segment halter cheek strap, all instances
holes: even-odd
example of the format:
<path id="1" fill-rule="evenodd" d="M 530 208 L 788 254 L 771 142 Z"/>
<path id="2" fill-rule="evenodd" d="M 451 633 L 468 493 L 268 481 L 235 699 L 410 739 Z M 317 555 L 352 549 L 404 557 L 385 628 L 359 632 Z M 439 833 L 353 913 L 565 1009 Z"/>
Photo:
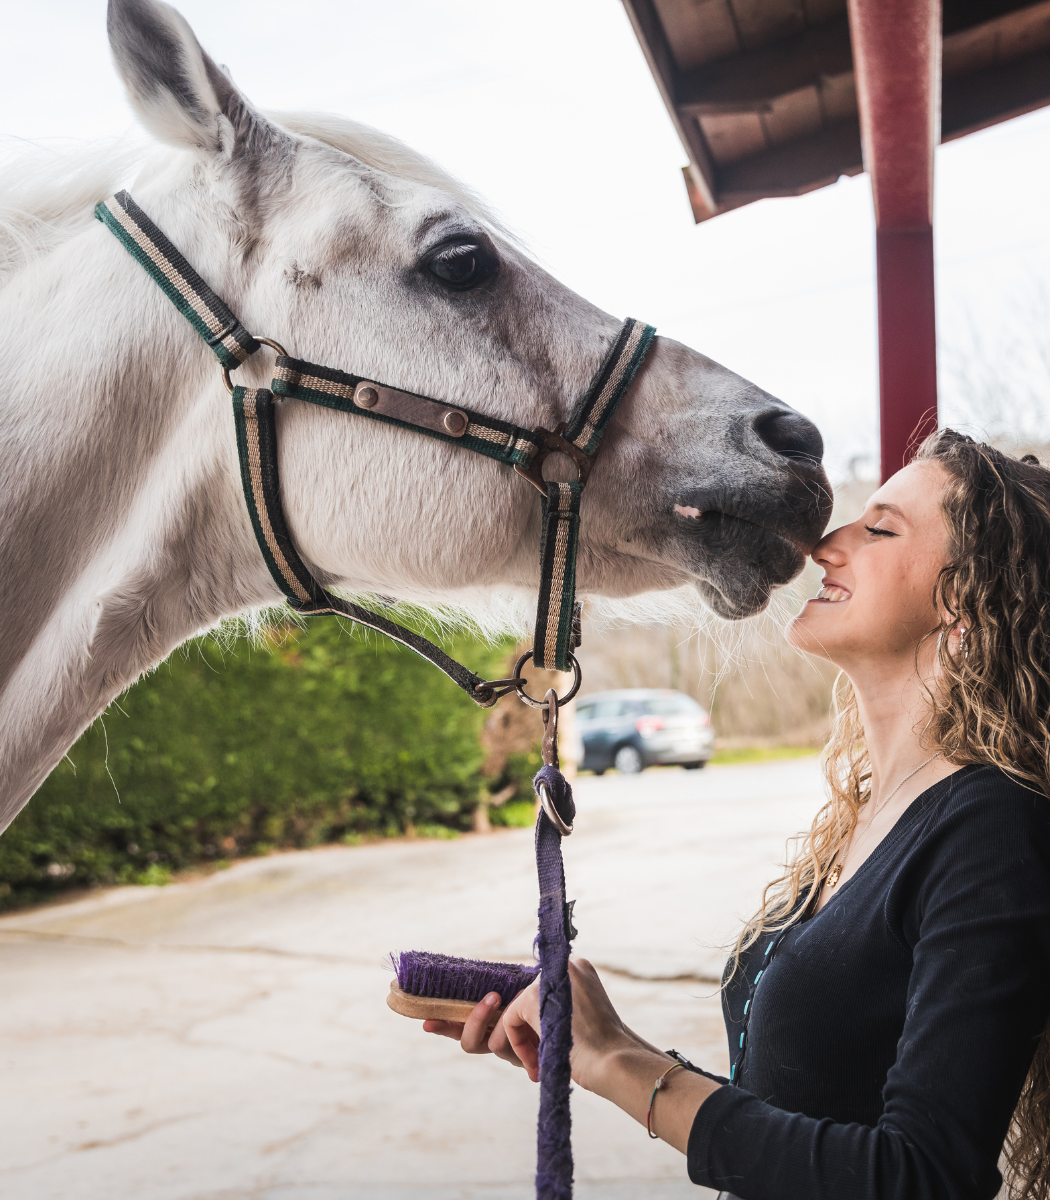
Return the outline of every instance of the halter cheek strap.
<path id="1" fill-rule="evenodd" d="M 276 343 L 252 336 L 125 190 L 96 206 L 95 216 L 117 237 L 196 330 L 218 359 L 232 396 L 243 489 L 256 538 L 270 574 L 292 608 L 305 615 L 339 614 L 394 639 L 428 659 L 480 704 L 487 707 L 509 690 L 524 691 L 518 664 L 513 680 L 486 683 L 423 637 L 374 612 L 332 595 L 320 584 L 298 554 L 287 528 L 280 500 L 274 398 L 296 399 L 401 427 L 468 449 L 513 467 L 542 493 L 541 576 L 533 658 L 538 667 L 564 671 L 576 665 L 571 651 L 580 644 L 579 609 L 574 597 L 581 496 L 606 428 L 653 342 L 655 329 L 628 318 L 589 388 L 569 417 L 554 430 L 528 430 L 473 410 L 411 393 L 362 377 L 290 357 Z M 271 389 L 232 387 L 228 374 L 253 354 L 264 340 L 278 351 Z M 542 476 L 543 461 L 552 453 L 567 454 L 577 466 L 579 480 L 569 483 L 548 483 Z"/>

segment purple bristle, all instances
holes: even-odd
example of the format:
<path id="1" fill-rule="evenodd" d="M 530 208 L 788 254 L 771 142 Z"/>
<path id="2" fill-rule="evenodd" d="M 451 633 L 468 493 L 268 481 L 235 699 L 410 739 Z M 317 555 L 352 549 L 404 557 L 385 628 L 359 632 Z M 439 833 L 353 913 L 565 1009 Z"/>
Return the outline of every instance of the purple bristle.
<path id="1" fill-rule="evenodd" d="M 461 958 L 423 951 L 406 951 L 390 955 L 401 991 L 418 996 L 440 999 L 453 999 L 477 1002 L 491 992 L 499 992 L 503 1006 L 532 982 L 538 973 L 540 967 L 511 963 L 501 963 Z"/>

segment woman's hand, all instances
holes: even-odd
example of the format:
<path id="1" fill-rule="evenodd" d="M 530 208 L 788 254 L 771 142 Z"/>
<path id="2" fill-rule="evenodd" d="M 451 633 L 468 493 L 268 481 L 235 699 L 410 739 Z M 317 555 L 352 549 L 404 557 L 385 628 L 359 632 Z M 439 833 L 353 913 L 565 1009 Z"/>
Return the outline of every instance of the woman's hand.
<path id="1" fill-rule="evenodd" d="M 644 1126 L 649 1115 L 653 1084 L 675 1061 L 630 1031 L 616 1013 L 592 965 L 583 959 L 569 961 L 569 972 L 573 996 L 573 1046 L 570 1059 L 573 1079 L 580 1086 L 613 1102 Z M 539 1081 L 539 978 L 513 1000 L 492 1028 L 492 1013 L 499 1005 L 500 997 L 494 992 L 481 1001 L 463 1024 L 427 1020 L 423 1030 L 458 1040 L 467 1053 L 493 1053 L 514 1065 L 524 1067 L 533 1083 Z M 681 1070 L 668 1077 L 668 1085 L 661 1091 L 652 1127 L 658 1136 L 685 1153 L 692 1123 L 699 1105 L 720 1086 L 704 1076 Z"/>
<path id="2" fill-rule="evenodd" d="M 625 1026 L 615 1010 L 593 966 L 584 958 L 568 962 L 573 999 L 573 1045 L 570 1059 L 573 1079 L 581 1087 L 594 1092 L 603 1065 L 612 1054 L 628 1048 L 652 1049 Z M 511 1002 L 503 1016 L 502 1022 L 510 1049 L 535 1083 L 539 1077 L 539 979 Z"/>
<path id="3" fill-rule="evenodd" d="M 425 1032 L 448 1037 L 459 1041 L 464 1051 L 473 1054 L 493 1053 L 498 1057 L 518 1067 L 523 1065 L 510 1046 L 504 1026 L 504 1014 L 492 1025 L 492 1013 L 501 1004 L 501 996 L 493 991 L 483 998 L 474 1008 L 464 1023 L 430 1020 L 424 1021 L 423 1028 Z"/>

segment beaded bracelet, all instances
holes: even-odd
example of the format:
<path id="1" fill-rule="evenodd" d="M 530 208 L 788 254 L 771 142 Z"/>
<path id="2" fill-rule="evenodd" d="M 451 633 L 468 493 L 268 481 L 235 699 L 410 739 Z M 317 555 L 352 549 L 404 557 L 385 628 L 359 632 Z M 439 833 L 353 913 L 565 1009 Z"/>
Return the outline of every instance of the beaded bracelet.
<path id="1" fill-rule="evenodd" d="M 686 1063 L 679 1061 L 670 1066 L 655 1082 L 651 1095 L 647 1112 L 646 1125 L 648 1135 L 650 1139 L 658 1140 L 658 1136 L 652 1132 L 651 1125 L 651 1121 L 654 1103 L 657 1092 L 665 1087 L 667 1078 L 674 1070 L 685 1067 Z"/>

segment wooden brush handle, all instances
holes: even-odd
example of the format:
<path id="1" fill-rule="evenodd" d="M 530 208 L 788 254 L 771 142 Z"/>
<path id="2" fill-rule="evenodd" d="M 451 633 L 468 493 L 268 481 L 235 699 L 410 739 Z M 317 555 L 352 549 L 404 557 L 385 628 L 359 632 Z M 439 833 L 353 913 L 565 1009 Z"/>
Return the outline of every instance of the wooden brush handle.
<path id="1" fill-rule="evenodd" d="M 461 1000 L 417 996 L 404 992 L 395 980 L 391 982 L 387 1005 L 396 1013 L 410 1018 L 422 1020 L 430 1019 L 460 1023 L 464 1023 L 478 1002 Z M 505 1009 L 501 1007 L 492 1011 L 490 1022 L 494 1025 Z"/>

